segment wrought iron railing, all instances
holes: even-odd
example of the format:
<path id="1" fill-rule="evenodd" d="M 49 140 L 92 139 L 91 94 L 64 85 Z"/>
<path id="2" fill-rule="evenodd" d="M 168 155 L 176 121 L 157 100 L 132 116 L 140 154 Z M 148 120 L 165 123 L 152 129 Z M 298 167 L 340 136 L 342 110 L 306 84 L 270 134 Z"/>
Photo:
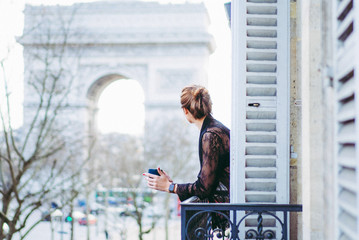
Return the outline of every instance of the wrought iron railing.
<path id="1" fill-rule="evenodd" d="M 242 204 L 216 203 L 212 204 L 208 203 L 198 203 L 199 198 L 193 197 L 181 203 L 181 240 L 192 240 L 201 239 L 205 240 L 220 239 L 227 240 L 255 239 L 259 240 L 270 239 L 288 240 L 288 218 L 290 212 L 302 212 L 302 205 L 284 204 Z"/>

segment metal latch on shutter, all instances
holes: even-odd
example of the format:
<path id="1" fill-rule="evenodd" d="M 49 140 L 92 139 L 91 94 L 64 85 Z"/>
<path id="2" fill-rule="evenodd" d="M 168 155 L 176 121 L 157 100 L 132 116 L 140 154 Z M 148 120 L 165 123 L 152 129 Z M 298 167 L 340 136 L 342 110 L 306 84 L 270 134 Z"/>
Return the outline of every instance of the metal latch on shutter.
<path id="1" fill-rule="evenodd" d="M 253 107 L 259 107 L 260 105 L 260 103 L 248 103 L 248 106 Z"/>

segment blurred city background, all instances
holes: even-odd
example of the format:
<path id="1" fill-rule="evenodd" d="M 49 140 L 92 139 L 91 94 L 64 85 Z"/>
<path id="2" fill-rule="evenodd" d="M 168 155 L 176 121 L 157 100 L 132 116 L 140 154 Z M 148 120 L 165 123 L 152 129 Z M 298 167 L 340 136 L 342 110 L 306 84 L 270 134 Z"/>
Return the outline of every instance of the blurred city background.
<path id="1" fill-rule="evenodd" d="M 3 226 L 0 235 L 8 239 L 69 239 L 73 240 L 92 239 L 180 239 L 180 206 L 176 195 L 152 191 L 146 187 L 142 175 L 149 168 L 161 167 L 177 182 L 191 182 L 195 180 L 199 169 L 197 148 L 198 130 L 186 122 L 181 110 L 179 100 L 181 88 L 189 84 L 200 84 L 208 87 L 214 104 L 214 116 L 228 126 L 230 125 L 231 36 L 228 17 L 223 0 L 183 1 L 129 0 L 87 1 L 3 0 L 0 4 L 0 107 L 1 120 L 0 163 L 0 188 L 2 196 L 0 226 Z"/>

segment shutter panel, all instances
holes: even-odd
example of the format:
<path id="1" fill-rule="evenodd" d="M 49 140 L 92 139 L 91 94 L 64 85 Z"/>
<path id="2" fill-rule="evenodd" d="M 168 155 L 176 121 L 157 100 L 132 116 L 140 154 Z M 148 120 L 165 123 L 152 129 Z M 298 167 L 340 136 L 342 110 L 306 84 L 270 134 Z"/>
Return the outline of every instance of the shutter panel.
<path id="1" fill-rule="evenodd" d="M 335 59 L 334 84 L 336 92 L 336 131 L 335 135 L 336 139 L 336 206 L 336 239 L 357 239 L 359 235 L 359 206 L 358 208 L 359 200 L 359 173 L 358 168 L 359 156 L 358 151 L 359 125 L 358 118 L 359 96 L 358 91 L 359 87 L 357 54 L 359 37 L 357 28 L 358 20 L 358 9 L 355 10 L 354 6 L 358 8 L 359 0 L 335 0 L 334 9 L 334 53 Z"/>
<path id="2" fill-rule="evenodd" d="M 231 201 L 235 203 L 288 203 L 289 197 L 289 115 L 289 0 L 246 0 L 244 1 L 232 1 L 232 26 L 233 40 L 232 47 L 234 52 L 232 65 L 233 85 L 232 91 L 233 100 L 232 104 L 231 159 Z M 245 226 L 251 226 L 250 219 Z M 276 226 L 270 221 L 271 227 Z"/>
<path id="3" fill-rule="evenodd" d="M 234 98 L 232 134 L 232 146 L 234 150 L 233 154 L 234 158 L 233 163 L 239 167 L 232 170 L 242 177 L 235 180 L 240 189 L 233 197 L 234 202 L 267 203 L 288 203 L 288 176 L 289 148 L 288 144 L 289 134 L 289 77 L 288 73 L 289 65 L 289 35 L 288 0 L 248 0 L 246 1 L 236 1 L 232 3 L 234 12 L 232 29 L 234 33 L 233 50 L 238 57 L 233 59 L 233 94 Z"/>

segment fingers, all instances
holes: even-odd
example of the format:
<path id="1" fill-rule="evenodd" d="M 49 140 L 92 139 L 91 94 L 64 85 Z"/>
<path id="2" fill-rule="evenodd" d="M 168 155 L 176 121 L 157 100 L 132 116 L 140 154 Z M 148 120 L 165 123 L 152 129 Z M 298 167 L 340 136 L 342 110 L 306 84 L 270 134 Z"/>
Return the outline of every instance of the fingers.
<path id="1" fill-rule="evenodd" d="M 147 182 L 152 184 L 153 185 L 157 180 L 157 178 L 161 177 L 153 174 L 147 173 L 143 173 L 142 175 L 146 177 Z"/>
<path id="2" fill-rule="evenodd" d="M 160 176 L 148 173 L 143 173 L 142 175 L 148 178 L 156 178 Z"/>
<path id="3" fill-rule="evenodd" d="M 159 177 L 155 175 L 154 176 L 153 174 L 154 178 L 150 177 L 146 177 L 147 182 L 147 186 L 150 188 L 154 189 L 155 190 L 161 190 L 158 185 L 158 179 Z M 149 175 L 151 175 L 150 173 Z"/>

